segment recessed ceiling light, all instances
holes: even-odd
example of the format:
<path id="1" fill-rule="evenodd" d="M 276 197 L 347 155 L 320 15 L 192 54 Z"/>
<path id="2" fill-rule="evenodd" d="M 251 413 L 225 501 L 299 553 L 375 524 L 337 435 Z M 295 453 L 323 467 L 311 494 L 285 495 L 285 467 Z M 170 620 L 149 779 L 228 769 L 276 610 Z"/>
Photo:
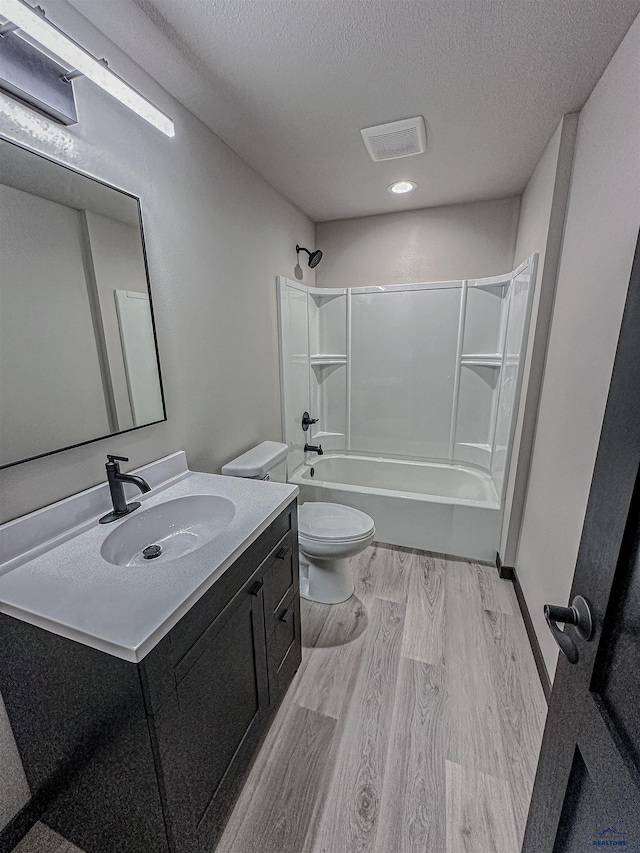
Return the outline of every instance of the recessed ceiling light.
<path id="1" fill-rule="evenodd" d="M 402 194 L 410 192 L 414 190 L 417 186 L 416 182 L 406 180 L 393 183 L 388 188 L 388 192 L 395 194 Z"/>

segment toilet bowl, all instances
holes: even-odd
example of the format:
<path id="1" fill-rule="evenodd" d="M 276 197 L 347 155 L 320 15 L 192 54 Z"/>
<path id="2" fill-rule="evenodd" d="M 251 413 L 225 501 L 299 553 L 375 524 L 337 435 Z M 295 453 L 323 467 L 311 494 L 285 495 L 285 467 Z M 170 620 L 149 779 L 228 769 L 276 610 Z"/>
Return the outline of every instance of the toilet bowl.
<path id="1" fill-rule="evenodd" d="M 348 559 L 363 551 L 374 539 L 375 529 L 373 520 L 363 512 L 348 506 L 323 502 L 308 502 L 301 505 L 298 511 L 300 571 L 300 596 L 306 599 L 327 604 L 336 604 L 347 600 L 354 593 L 354 585 Z"/>
<path id="2" fill-rule="evenodd" d="M 307 502 L 298 507 L 298 524 L 300 575 L 300 596 L 306 599 L 327 604 L 336 604 L 347 600 L 354 593 L 354 585 L 349 565 L 349 558 L 361 552 L 373 541 L 375 530 L 373 519 L 359 510 L 343 505 L 324 502 Z M 285 482 L 288 445 L 279 442 L 265 441 L 222 467 L 222 474 L 230 476 Z"/>

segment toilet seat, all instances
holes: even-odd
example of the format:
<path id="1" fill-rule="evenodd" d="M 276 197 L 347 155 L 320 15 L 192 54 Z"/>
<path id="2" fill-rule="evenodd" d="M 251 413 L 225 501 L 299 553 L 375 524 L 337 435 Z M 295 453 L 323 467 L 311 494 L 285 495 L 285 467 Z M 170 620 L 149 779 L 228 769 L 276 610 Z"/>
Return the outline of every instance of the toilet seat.
<path id="1" fill-rule="evenodd" d="M 375 531 L 373 520 L 366 514 L 354 508 L 339 504 L 323 502 L 307 502 L 300 506 L 298 512 L 299 535 L 309 540 L 319 542 L 323 541 L 337 544 L 356 542 L 369 538 Z"/>

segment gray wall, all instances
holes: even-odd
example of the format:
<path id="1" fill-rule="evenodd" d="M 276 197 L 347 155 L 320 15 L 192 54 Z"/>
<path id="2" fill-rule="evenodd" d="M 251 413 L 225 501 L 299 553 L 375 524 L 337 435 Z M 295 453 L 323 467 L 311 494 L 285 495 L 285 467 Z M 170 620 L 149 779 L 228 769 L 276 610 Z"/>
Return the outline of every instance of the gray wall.
<path id="1" fill-rule="evenodd" d="M 550 674 L 556 670 L 557 649 L 542 615 L 544 602 L 565 604 L 569 596 L 593 470 L 640 219 L 640 33 L 640 19 L 636 20 L 580 114 L 560 266 L 528 489 L 516 567 Z"/>
<path id="2" fill-rule="evenodd" d="M 0 130 L 7 136 L 141 197 L 169 422 L 0 472 L 0 521 L 7 520 L 102 481 L 104 457 L 107 451 L 131 456 L 130 468 L 183 447 L 193 468 L 214 472 L 227 460 L 264 438 L 281 438 L 278 368 L 275 275 L 294 275 L 296 242 L 311 246 L 315 236 L 312 222 L 264 181 L 203 124 L 163 90 L 63 0 L 52 0 L 47 7 L 48 16 L 98 56 L 106 56 L 112 67 L 176 120 L 176 138 L 167 138 L 84 78 L 75 81 L 80 122 L 66 129 L 0 95 Z M 305 267 L 305 283 L 314 284 L 313 272 Z"/>
<path id="3" fill-rule="evenodd" d="M 311 246 L 315 236 L 312 222 L 261 178 L 204 125 L 165 92 L 63 0 L 48 1 L 47 16 L 98 56 L 105 56 L 114 69 L 176 120 L 176 137 L 170 140 L 83 78 L 75 82 L 80 120 L 74 127 L 64 129 L 0 94 L 0 128 L 1 134 L 141 197 L 144 225 L 169 420 L 162 424 L 0 471 L 0 522 L 15 517 L 103 481 L 106 451 L 131 457 L 127 469 L 183 448 L 193 469 L 216 472 L 223 462 L 263 440 L 281 438 L 275 275 L 294 276 L 296 242 Z M 24 802 L 26 790 L 0 706 L 0 825 Z M 305 268 L 305 283 L 314 284 L 313 272 Z"/>
<path id="4" fill-rule="evenodd" d="M 504 565 L 514 565 L 528 479 L 538 407 L 553 305 L 570 182 L 578 120 L 576 113 L 564 117 L 542 155 L 522 196 L 514 262 L 516 266 L 537 251 L 539 255 L 536 286 L 532 310 L 532 320 L 526 355 L 521 400 L 514 436 L 513 459 L 507 489 L 500 552 Z"/>
<path id="5" fill-rule="evenodd" d="M 518 222 L 519 197 L 455 205 L 367 217 L 319 223 L 316 228 L 316 245 L 325 252 L 323 261 L 317 268 L 317 285 L 330 287 L 374 285 L 460 279 L 489 276 L 506 272 L 512 269 Z"/>

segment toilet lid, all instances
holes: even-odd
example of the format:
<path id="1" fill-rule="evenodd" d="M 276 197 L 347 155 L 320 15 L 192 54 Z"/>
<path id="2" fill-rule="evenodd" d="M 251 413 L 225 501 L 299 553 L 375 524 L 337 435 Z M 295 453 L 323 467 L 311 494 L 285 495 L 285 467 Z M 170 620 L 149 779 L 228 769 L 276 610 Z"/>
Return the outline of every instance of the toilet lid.
<path id="1" fill-rule="evenodd" d="M 322 502 L 307 502 L 300 506 L 298 511 L 299 533 L 311 539 L 337 541 L 364 539 L 374 531 L 374 522 L 368 515 L 354 508 L 338 504 Z"/>

